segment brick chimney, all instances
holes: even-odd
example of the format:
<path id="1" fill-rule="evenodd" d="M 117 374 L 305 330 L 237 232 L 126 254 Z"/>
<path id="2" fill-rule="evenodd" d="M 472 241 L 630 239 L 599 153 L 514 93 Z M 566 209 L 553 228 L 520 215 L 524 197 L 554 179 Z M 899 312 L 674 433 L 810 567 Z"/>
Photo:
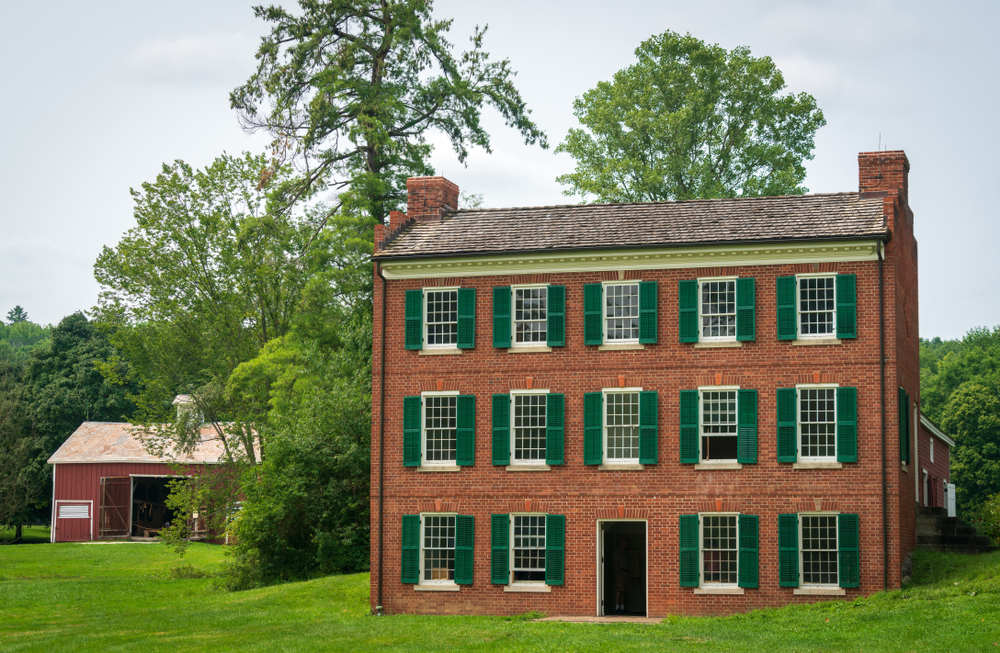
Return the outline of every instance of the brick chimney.
<path id="1" fill-rule="evenodd" d="M 407 179 L 407 193 L 408 197 L 406 218 L 421 221 L 439 220 L 444 214 L 458 208 L 459 189 L 457 185 L 442 177 L 415 177 Z"/>
<path id="2" fill-rule="evenodd" d="M 900 197 L 903 204 L 907 204 L 909 163 L 904 151 L 894 151 L 870 152 L 862 152 L 858 154 L 859 170 L 859 193 L 869 193 L 886 191 L 891 198 Z"/>

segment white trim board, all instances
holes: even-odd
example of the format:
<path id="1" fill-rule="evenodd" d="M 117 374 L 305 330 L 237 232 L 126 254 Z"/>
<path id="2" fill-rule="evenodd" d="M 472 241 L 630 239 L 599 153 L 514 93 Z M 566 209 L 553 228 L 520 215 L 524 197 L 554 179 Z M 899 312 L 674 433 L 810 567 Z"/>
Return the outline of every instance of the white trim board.
<path id="1" fill-rule="evenodd" d="M 921 412 L 920 415 L 920 423 L 928 429 L 935 436 L 944 442 L 950 447 L 955 447 L 956 445 L 955 441 L 943 432 L 934 423 L 929 420 L 926 415 Z"/>
<path id="2" fill-rule="evenodd" d="M 444 278 L 509 274 L 537 274 L 555 272 L 579 272 L 611 270 L 677 269 L 729 266 L 832 262 L 877 261 L 879 240 L 831 241 L 775 244 L 658 248 L 627 250 L 575 251 L 560 253 L 535 253 L 397 260 L 390 258 L 379 261 L 386 279 Z"/>

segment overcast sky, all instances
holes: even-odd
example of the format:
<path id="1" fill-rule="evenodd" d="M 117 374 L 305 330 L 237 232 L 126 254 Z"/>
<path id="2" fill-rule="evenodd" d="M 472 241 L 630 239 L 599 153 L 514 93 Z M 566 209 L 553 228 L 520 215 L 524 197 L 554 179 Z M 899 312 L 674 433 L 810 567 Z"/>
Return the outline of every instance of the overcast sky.
<path id="1" fill-rule="evenodd" d="M 814 94 L 829 124 L 818 132 L 814 161 L 808 162 L 807 186 L 813 193 L 857 190 L 857 152 L 883 148 L 905 150 L 911 163 L 910 194 L 920 248 L 920 332 L 923 337 L 959 338 L 971 327 L 1000 325 L 1000 258 L 995 254 L 1000 227 L 993 197 L 998 169 L 997 73 L 1000 55 L 995 45 L 998 4 L 897 1 L 794 2 L 633 0 L 560 2 L 437 0 L 435 14 L 455 18 L 451 39 L 460 50 L 476 24 L 489 24 L 485 48 L 496 58 L 510 58 L 518 86 L 554 148 L 574 125 L 572 100 L 634 61 L 634 49 L 643 39 L 669 29 L 730 48 L 745 44 L 755 56 L 771 56 L 785 75 L 789 90 Z M 228 106 L 228 92 L 253 72 L 255 46 L 267 27 L 253 17 L 250 4 L 234 0 L 149 3 L 107 1 L 27 3 L 4 0 L 0 32 L 0 121 L 8 133 L 0 148 L 0 318 L 19 303 L 34 321 L 53 324 L 69 313 L 94 306 L 99 289 L 91 268 L 102 247 L 113 246 L 133 223 L 130 189 L 154 178 L 163 162 L 181 159 L 201 168 L 222 152 L 262 151 L 267 139 L 245 136 Z M 525 145 L 492 114 L 485 120 L 493 135 L 493 153 L 473 152 L 464 168 L 442 140 L 432 159 L 436 170 L 469 192 L 483 193 L 487 207 L 568 203 L 554 177 L 572 169 L 572 158 Z"/>

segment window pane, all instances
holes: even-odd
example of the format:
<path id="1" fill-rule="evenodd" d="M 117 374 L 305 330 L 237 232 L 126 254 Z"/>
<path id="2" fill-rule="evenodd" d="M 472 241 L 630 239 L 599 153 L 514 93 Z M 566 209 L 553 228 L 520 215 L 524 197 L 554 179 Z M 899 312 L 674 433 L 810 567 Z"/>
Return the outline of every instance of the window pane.
<path id="1" fill-rule="evenodd" d="M 431 345 L 452 344 L 457 344 L 457 290 L 448 291 L 426 291 L 427 309 L 426 314 L 427 343 Z"/>
<path id="2" fill-rule="evenodd" d="M 546 517 L 542 515 L 514 515 L 513 520 L 513 581 L 536 581 L 541 582 L 545 580 L 545 535 Z"/>
<path id="3" fill-rule="evenodd" d="M 429 462 L 436 461 L 452 461 L 456 459 L 457 403 L 457 396 L 429 396 L 424 398 L 425 419 L 424 424 L 425 446 L 424 459 Z"/>
<path id="4" fill-rule="evenodd" d="M 734 389 L 730 391 L 702 391 L 702 425 L 701 458 L 705 460 L 735 460 L 737 456 L 737 393 Z"/>
<path id="5" fill-rule="evenodd" d="M 455 524 L 455 516 L 424 516 L 423 556 L 424 566 L 423 580 L 454 580 Z"/>
<path id="6" fill-rule="evenodd" d="M 836 456 L 836 429 L 835 402 L 836 388 L 800 388 L 799 393 L 800 409 L 799 413 L 800 443 L 801 458 L 831 458 Z"/>
<path id="7" fill-rule="evenodd" d="M 734 585 L 737 581 L 738 541 L 737 536 L 737 516 L 702 515 L 702 558 L 703 562 L 702 579 L 704 584 L 725 583 Z"/>
<path id="8" fill-rule="evenodd" d="M 634 284 L 617 285 L 608 285 L 604 286 L 605 304 L 605 316 L 606 320 L 605 337 L 606 341 L 638 339 L 639 335 L 639 284 Z"/>
<path id="9" fill-rule="evenodd" d="M 524 343 L 547 342 L 547 288 L 542 288 L 515 288 L 514 293 L 514 324 L 515 342 Z"/>
<path id="10" fill-rule="evenodd" d="M 639 393 L 608 393 L 605 397 L 605 408 L 606 460 L 634 460 L 639 458 Z"/>
<path id="11" fill-rule="evenodd" d="M 735 280 L 730 281 L 710 281 L 702 282 L 701 291 L 702 338 L 715 338 L 736 337 L 736 317 Z"/>
<path id="12" fill-rule="evenodd" d="M 800 335 L 834 334 L 834 313 L 835 309 L 834 278 L 830 277 L 815 278 L 811 277 L 798 278 L 799 290 Z"/>
<path id="13" fill-rule="evenodd" d="M 546 457 L 546 395 L 541 394 L 520 395 L 516 393 L 513 397 L 514 409 L 514 424 L 513 428 L 514 442 L 514 459 L 518 461 L 544 461 Z"/>
<path id="14" fill-rule="evenodd" d="M 802 556 L 803 584 L 818 585 L 838 585 L 838 579 L 837 518 L 836 514 L 827 516 L 802 516 Z"/>

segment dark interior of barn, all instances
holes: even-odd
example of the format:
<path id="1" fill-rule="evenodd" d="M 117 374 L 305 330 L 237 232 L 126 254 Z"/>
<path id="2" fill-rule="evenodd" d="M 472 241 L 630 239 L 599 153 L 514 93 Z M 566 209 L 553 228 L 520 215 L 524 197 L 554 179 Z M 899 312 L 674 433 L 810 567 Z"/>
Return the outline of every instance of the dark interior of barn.
<path id="1" fill-rule="evenodd" d="M 155 537 L 159 535 L 159 531 L 174 521 L 174 513 L 165 504 L 169 491 L 168 484 L 172 478 L 164 477 L 135 477 L 132 496 L 132 537 Z"/>

